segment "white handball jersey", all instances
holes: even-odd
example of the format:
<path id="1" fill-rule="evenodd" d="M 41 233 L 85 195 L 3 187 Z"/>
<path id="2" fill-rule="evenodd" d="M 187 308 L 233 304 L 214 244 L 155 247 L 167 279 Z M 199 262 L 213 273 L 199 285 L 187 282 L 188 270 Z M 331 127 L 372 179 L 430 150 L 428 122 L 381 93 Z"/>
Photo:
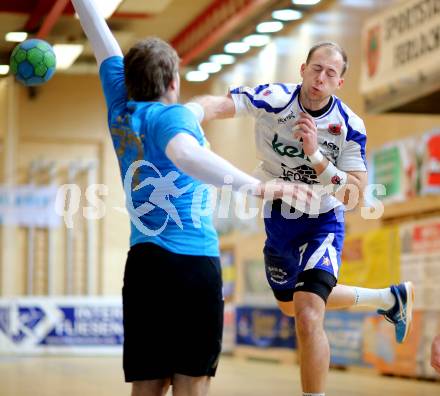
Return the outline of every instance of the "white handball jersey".
<path id="1" fill-rule="evenodd" d="M 295 121 L 299 118 L 299 113 L 305 111 L 299 100 L 300 84 L 264 84 L 254 88 L 244 87 L 231 88 L 230 92 L 235 105 L 237 116 L 253 116 L 256 120 L 255 128 L 258 156 L 261 162 L 256 171 L 256 176 L 266 181 L 277 178 L 296 183 L 319 184 L 318 177 L 309 159 L 303 150 L 302 143 L 293 137 L 293 129 Z M 365 149 L 366 141 L 366 133 L 363 121 L 338 98 L 333 95 L 333 103 L 327 112 L 321 116 L 315 118 L 318 132 L 318 145 L 323 155 L 339 169 L 347 172 L 354 171 L 366 171 Z M 332 195 L 326 194 L 321 201 L 319 212 L 324 213 L 343 204 Z M 305 212 L 312 213 L 311 209 Z"/>

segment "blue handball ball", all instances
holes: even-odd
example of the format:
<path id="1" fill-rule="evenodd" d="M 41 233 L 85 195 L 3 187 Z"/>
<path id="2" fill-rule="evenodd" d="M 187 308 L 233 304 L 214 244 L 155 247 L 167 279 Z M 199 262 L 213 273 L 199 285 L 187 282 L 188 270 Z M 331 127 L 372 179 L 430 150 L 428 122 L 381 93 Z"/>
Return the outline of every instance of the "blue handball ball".
<path id="1" fill-rule="evenodd" d="M 44 41 L 39 39 L 30 39 L 24 41 L 15 47 L 11 55 L 10 62 L 10 70 L 15 76 L 17 80 L 26 86 L 34 86 L 43 84 L 52 78 L 55 72 L 56 62 L 55 54 L 51 45 Z"/>

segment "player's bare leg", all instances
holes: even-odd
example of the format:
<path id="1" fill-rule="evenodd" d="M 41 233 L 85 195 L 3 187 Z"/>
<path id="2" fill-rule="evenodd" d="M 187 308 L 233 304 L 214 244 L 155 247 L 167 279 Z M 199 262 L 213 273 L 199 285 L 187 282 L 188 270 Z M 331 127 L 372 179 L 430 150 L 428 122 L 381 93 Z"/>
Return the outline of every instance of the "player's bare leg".
<path id="1" fill-rule="evenodd" d="M 309 292 L 299 291 L 295 293 L 294 302 L 295 324 L 299 350 L 299 356 L 302 388 L 304 393 L 320 394 L 324 394 L 326 380 L 329 368 L 330 358 L 329 342 L 324 330 L 324 324 L 325 304 L 323 299 L 317 295 Z"/>
<path id="2" fill-rule="evenodd" d="M 131 396 L 165 396 L 169 388 L 171 381 L 168 377 L 167 379 L 162 379 L 141 381 L 137 381 L 133 382 Z"/>
<path id="3" fill-rule="evenodd" d="M 405 282 L 398 285 L 394 285 L 388 288 L 378 289 L 363 288 L 354 286 L 338 285 L 334 287 L 328 298 L 326 309 L 330 310 L 351 308 L 356 306 L 363 307 L 369 307 L 377 310 L 379 314 L 384 315 L 386 319 L 395 325 L 396 335 L 396 340 L 401 344 L 406 338 L 410 329 L 412 318 L 412 312 L 414 296 L 414 290 L 411 282 Z M 287 302 L 277 301 L 279 308 L 285 315 L 293 317 L 295 314 L 294 301 Z"/>
<path id="4" fill-rule="evenodd" d="M 173 375 L 173 396 L 206 396 L 208 392 L 209 388 L 210 381 L 210 377 L 205 376 L 199 377 L 193 377 L 177 374 Z"/>
<path id="5" fill-rule="evenodd" d="M 330 310 L 341 309 L 346 309 L 358 306 L 374 308 L 375 309 L 388 310 L 392 308 L 396 302 L 396 300 L 390 288 L 378 289 L 370 289 L 338 284 L 333 289 L 328 298 L 326 309 Z M 278 301 L 279 308 L 285 315 L 293 317 L 294 315 L 293 301 L 286 302 Z"/>

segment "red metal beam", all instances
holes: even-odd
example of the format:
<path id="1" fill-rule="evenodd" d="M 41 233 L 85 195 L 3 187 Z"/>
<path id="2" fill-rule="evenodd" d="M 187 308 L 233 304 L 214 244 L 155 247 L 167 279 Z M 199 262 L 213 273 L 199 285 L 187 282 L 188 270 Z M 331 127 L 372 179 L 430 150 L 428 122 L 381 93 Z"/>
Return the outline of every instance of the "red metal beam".
<path id="1" fill-rule="evenodd" d="M 38 2 L 38 0 L 21 0 L 19 1 L 1 1 L 0 4 L 0 12 L 13 13 L 30 13 L 36 6 Z"/>
<path id="2" fill-rule="evenodd" d="M 202 53 L 211 47 L 223 37 L 240 24 L 243 19 L 252 14 L 252 12 L 270 0 L 246 0 L 241 4 L 239 8 L 233 4 L 234 0 L 229 0 L 231 7 L 228 7 L 229 15 L 224 15 L 225 5 L 228 1 L 220 0 L 214 0 L 210 5 L 176 36 L 171 40 L 171 44 L 178 51 L 181 58 L 181 65 L 185 66 Z M 205 30 L 207 33 L 202 40 L 198 42 L 187 51 L 179 49 L 199 30 L 201 31 Z M 214 15 L 222 10 L 224 17 L 219 21 L 217 25 L 212 26 L 212 21 L 215 20 Z"/>
<path id="3" fill-rule="evenodd" d="M 126 19 L 141 19 L 150 18 L 154 16 L 153 14 L 146 13 L 142 13 L 122 12 L 115 12 L 111 17 L 111 19 L 115 18 Z"/>
<path id="4" fill-rule="evenodd" d="M 120 12 L 116 11 L 111 17 L 111 18 L 132 19 L 141 19 L 148 18 L 153 16 L 152 14 L 144 13 L 140 13 Z M 73 6 L 70 2 L 64 11 L 65 14 L 72 15 L 74 14 L 74 10 Z"/>
<path id="5" fill-rule="evenodd" d="M 40 6 L 41 1 L 35 0 L 0 0 L 0 13 L 7 13 L 30 14 L 34 14 L 36 7 Z M 112 16 L 112 18 L 131 19 L 140 19 L 149 18 L 155 15 L 147 13 L 143 13 L 135 12 L 137 13 L 125 12 L 115 12 Z M 73 5 L 69 2 L 63 12 L 63 15 L 74 15 Z M 48 1 L 52 6 L 53 0 L 43 0 Z"/>
<path id="6" fill-rule="evenodd" d="M 62 14 L 67 4 L 71 0 L 56 0 L 54 4 L 43 23 L 36 35 L 37 38 L 45 38 L 50 32 Z"/>
<path id="7" fill-rule="evenodd" d="M 39 0 L 33 9 L 31 14 L 26 23 L 23 30 L 27 32 L 36 32 L 44 16 L 48 13 L 51 8 L 52 0 Z"/>
<path id="8" fill-rule="evenodd" d="M 173 47 L 177 48 L 185 41 L 187 37 L 203 24 L 209 17 L 215 13 L 224 5 L 225 1 L 223 0 L 213 0 L 211 4 L 206 8 L 194 19 L 181 31 L 170 41 Z"/>

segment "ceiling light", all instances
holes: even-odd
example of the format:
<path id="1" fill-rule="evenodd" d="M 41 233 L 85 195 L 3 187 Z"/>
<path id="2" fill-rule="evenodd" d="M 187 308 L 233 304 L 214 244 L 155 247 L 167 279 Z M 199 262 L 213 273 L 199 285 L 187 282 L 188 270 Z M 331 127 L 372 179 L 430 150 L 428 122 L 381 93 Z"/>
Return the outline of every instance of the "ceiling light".
<path id="1" fill-rule="evenodd" d="M 225 52 L 235 54 L 239 54 L 246 53 L 250 48 L 248 44 L 241 42 L 232 42 L 225 45 L 224 50 Z"/>
<path id="2" fill-rule="evenodd" d="M 9 70 L 9 65 L 0 65 L 0 75 L 4 75 L 8 74 Z"/>
<path id="3" fill-rule="evenodd" d="M 276 10 L 272 13 L 272 17 L 275 19 L 283 21 L 291 21 L 298 20 L 302 18 L 302 14 L 300 11 L 289 9 L 284 9 L 280 10 Z"/>
<path id="4" fill-rule="evenodd" d="M 272 33 L 280 31 L 283 27 L 283 23 L 282 23 L 278 21 L 272 21 L 270 22 L 264 22 L 257 25 L 256 29 L 258 33 Z"/>
<path id="5" fill-rule="evenodd" d="M 255 34 L 247 36 L 242 41 L 252 47 L 261 47 L 267 45 L 270 41 L 270 36 L 266 35 Z"/>
<path id="6" fill-rule="evenodd" d="M 80 44 L 57 44 L 53 46 L 56 57 L 56 68 L 62 70 L 67 69 L 73 64 L 83 51 L 84 46 Z"/>
<path id="7" fill-rule="evenodd" d="M 205 81 L 209 78 L 209 74 L 205 72 L 201 71 L 191 71 L 187 73 L 185 77 L 187 81 L 194 82 L 200 82 Z"/>
<path id="8" fill-rule="evenodd" d="M 10 32 L 5 35 L 5 40 L 9 42 L 21 42 L 27 39 L 28 35 L 28 33 L 24 32 Z"/>
<path id="9" fill-rule="evenodd" d="M 116 10 L 122 2 L 124 0 L 95 0 L 94 4 L 95 3 L 99 13 L 106 19 L 108 19 Z M 78 14 L 75 14 L 75 17 L 78 18 Z"/>
<path id="10" fill-rule="evenodd" d="M 221 65 L 229 65 L 234 63 L 235 61 L 235 57 L 231 55 L 225 54 L 217 54 L 213 55 L 208 59 L 212 62 L 217 63 Z"/>
<path id="11" fill-rule="evenodd" d="M 204 62 L 198 66 L 198 70 L 203 72 L 210 73 L 216 73 L 220 71 L 222 67 L 220 64 L 211 62 Z"/>
<path id="12" fill-rule="evenodd" d="M 295 5 L 313 5 L 317 4 L 322 0 L 292 0 L 292 3 Z"/>

